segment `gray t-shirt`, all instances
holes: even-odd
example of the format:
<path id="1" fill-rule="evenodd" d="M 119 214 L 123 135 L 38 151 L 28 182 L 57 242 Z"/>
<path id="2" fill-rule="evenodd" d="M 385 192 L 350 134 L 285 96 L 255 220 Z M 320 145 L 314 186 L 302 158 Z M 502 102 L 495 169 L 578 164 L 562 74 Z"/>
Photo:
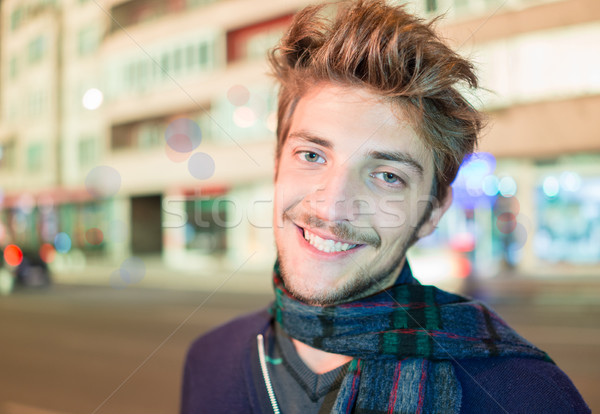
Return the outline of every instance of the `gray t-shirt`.
<path id="1" fill-rule="evenodd" d="M 335 401 L 342 381 L 347 372 L 349 363 L 323 374 L 316 374 L 300 359 L 290 338 L 276 322 L 275 327 L 275 337 L 274 346 L 266 352 L 267 365 L 280 410 L 284 414 L 310 414 L 329 413 Z"/>

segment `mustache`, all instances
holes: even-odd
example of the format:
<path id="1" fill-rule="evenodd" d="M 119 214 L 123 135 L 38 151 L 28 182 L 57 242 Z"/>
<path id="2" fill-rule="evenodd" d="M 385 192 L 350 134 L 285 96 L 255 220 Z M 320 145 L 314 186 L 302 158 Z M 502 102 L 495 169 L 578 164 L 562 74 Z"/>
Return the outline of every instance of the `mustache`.
<path id="1" fill-rule="evenodd" d="M 381 244 L 381 239 L 377 233 L 373 232 L 366 232 L 355 228 L 349 223 L 344 221 L 336 222 L 327 222 L 313 215 L 306 213 L 297 212 L 293 210 L 293 205 L 282 213 L 285 216 L 295 223 L 303 224 L 304 227 L 322 229 L 332 234 L 336 237 L 343 240 L 350 240 L 357 243 L 354 244 L 364 244 L 379 248 Z"/>

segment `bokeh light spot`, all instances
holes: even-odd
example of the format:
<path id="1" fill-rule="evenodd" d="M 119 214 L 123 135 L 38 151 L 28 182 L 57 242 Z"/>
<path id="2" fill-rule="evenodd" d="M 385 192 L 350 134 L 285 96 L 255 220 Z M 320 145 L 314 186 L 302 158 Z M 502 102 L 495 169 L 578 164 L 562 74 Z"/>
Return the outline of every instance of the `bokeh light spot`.
<path id="1" fill-rule="evenodd" d="M 506 212 L 501 214 L 497 217 L 496 224 L 499 231 L 505 234 L 509 234 L 509 233 L 513 232 L 517 224 L 515 215 L 509 212 Z"/>
<path id="2" fill-rule="evenodd" d="M 450 245 L 453 250 L 461 252 L 469 252 L 474 250 L 475 246 L 475 238 L 473 234 L 469 232 L 460 232 L 453 237 L 450 241 Z"/>
<path id="3" fill-rule="evenodd" d="M 188 162 L 188 169 L 191 175 L 196 178 L 202 180 L 210 178 L 214 174 L 215 170 L 215 163 L 212 157 L 208 154 L 199 152 L 192 155 Z"/>
<path id="4" fill-rule="evenodd" d="M 177 133 L 167 138 L 167 145 L 173 149 L 178 152 L 184 153 L 188 153 L 194 150 L 192 141 L 189 136 L 185 134 Z"/>
<path id="5" fill-rule="evenodd" d="M 119 191 L 121 184 L 121 176 L 117 170 L 110 166 L 102 165 L 93 168 L 88 174 L 85 181 L 85 185 L 88 192 L 93 196 L 98 198 L 102 198 L 114 196 Z"/>
<path id="6" fill-rule="evenodd" d="M 170 147 L 168 143 L 166 143 L 165 146 L 165 153 L 168 158 L 173 162 L 180 163 L 186 161 L 190 157 L 191 153 L 191 152 L 184 153 L 176 151 L 172 148 Z"/>
<path id="7" fill-rule="evenodd" d="M 494 208 L 494 213 L 497 217 L 504 213 L 511 213 L 515 216 L 519 215 L 520 209 L 520 205 L 519 201 L 517 197 L 501 197 L 496 200 Z"/>
<path id="8" fill-rule="evenodd" d="M 165 140 L 168 146 L 177 152 L 184 153 L 188 153 L 192 151 L 200 145 L 202 136 L 199 125 L 193 120 L 185 118 L 178 118 L 170 123 L 166 129 L 165 134 Z"/>
<path id="9" fill-rule="evenodd" d="M 468 277 L 472 270 L 472 265 L 470 261 L 467 257 L 461 256 L 460 255 L 457 259 L 456 268 L 457 266 L 457 271 L 456 276 L 459 278 L 463 279 Z"/>
<path id="10" fill-rule="evenodd" d="M 511 235 L 512 237 L 512 241 L 509 246 L 509 249 L 514 249 L 512 250 L 520 249 L 524 246 L 527 240 L 527 231 L 525 227 L 521 223 L 517 223 Z"/>
<path id="11" fill-rule="evenodd" d="M 86 91 L 82 99 L 82 104 L 86 109 L 90 110 L 94 110 L 100 107 L 103 101 L 103 93 L 99 90 L 95 88 L 91 88 Z"/>
<path id="12" fill-rule="evenodd" d="M 497 195 L 499 191 L 498 187 L 499 183 L 499 182 L 498 178 L 494 175 L 488 175 L 483 179 L 482 184 L 482 189 L 484 193 L 488 196 L 492 197 Z"/>
<path id="13" fill-rule="evenodd" d="M 227 94 L 227 98 L 232 105 L 237 106 L 241 106 L 245 105 L 248 101 L 250 97 L 250 93 L 248 89 L 244 86 L 239 84 L 233 86 L 228 90 Z"/>
<path id="14" fill-rule="evenodd" d="M 126 283 L 131 284 L 137 283 L 141 281 L 144 277 L 146 272 L 146 268 L 145 264 L 141 258 L 135 257 L 130 257 L 123 262 L 120 268 L 121 273 L 121 277 Z"/>
<path id="15" fill-rule="evenodd" d="M 276 112 L 272 111 L 267 117 L 266 121 L 266 125 L 268 130 L 274 133 L 276 132 L 277 124 L 277 116 Z"/>
<path id="16" fill-rule="evenodd" d="M 54 245 L 56 249 L 57 252 L 62 253 L 67 253 L 71 248 L 72 242 L 71 244 L 71 239 L 66 233 L 62 232 L 56 235 L 54 241 Z"/>
<path id="17" fill-rule="evenodd" d="M 85 234 L 85 238 L 88 243 L 92 245 L 98 245 L 102 243 L 104 238 L 103 232 L 99 229 L 94 227 L 87 230 Z"/>
<path id="18" fill-rule="evenodd" d="M 570 171 L 564 171 L 560 176 L 560 184 L 565 190 L 569 191 L 574 192 L 578 191 L 581 187 L 581 179 L 580 175 L 574 172 Z"/>
<path id="19" fill-rule="evenodd" d="M 56 251 L 53 245 L 49 243 L 46 243 L 42 244 L 39 250 L 39 254 L 41 259 L 46 263 L 52 263 L 54 260 L 56 255 Z"/>
<path id="20" fill-rule="evenodd" d="M 233 120 L 236 125 L 241 128 L 248 128 L 252 126 L 256 121 L 256 115 L 253 109 L 243 106 L 236 109 L 233 114 Z"/>
<path id="21" fill-rule="evenodd" d="M 558 195 L 560 189 L 560 185 L 558 180 L 556 177 L 550 176 L 544 179 L 542 188 L 545 195 L 549 197 L 554 197 Z"/>
<path id="22" fill-rule="evenodd" d="M 13 244 L 11 244 L 5 247 L 4 254 L 4 258 L 7 264 L 11 266 L 17 266 L 22 263 L 23 258 L 23 254 L 20 248 Z"/>
<path id="23" fill-rule="evenodd" d="M 517 186 L 516 182 L 511 176 L 506 176 L 499 180 L 498 188 L 501 195 L 505 197 L 511 197 L 515 195 L 517 191 Z"/>

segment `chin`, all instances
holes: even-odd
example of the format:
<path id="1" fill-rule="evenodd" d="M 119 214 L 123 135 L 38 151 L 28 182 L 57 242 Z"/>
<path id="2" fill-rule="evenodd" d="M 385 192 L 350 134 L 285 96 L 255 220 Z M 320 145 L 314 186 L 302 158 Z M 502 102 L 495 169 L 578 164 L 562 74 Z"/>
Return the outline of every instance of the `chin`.
<path id="1" fill-rule="evenodd" d="M 286 270 L 285 266 L 281 265 L 281 275 L 285 286 L 289 293 L 299 300 L 305 303 L 316 306 L 326 306 L 349 302 L 359 297 L 371 289 L 373 285 L 370 278 L 364 278 L 359 275 L 347 279 L 347 275 L 339 276 L 332 280 L 327 281 L 328 277 L 315 277 L 315 272 L 308 276 L 303 276 L 297 273 L 292 276 Z"/>
<path id="2" fill-rule="evenodd" d="M 323 306 L 334 305 L 341 302 L 344 302 L 344 295 L 337 291 L 329 289 L 307 289 L 303 287 L 296 287 L 293 283 L 289 283 L 284 281 L 285 285 L 288 291 L 297 299 L 307 304 L 315 306 Z"/>

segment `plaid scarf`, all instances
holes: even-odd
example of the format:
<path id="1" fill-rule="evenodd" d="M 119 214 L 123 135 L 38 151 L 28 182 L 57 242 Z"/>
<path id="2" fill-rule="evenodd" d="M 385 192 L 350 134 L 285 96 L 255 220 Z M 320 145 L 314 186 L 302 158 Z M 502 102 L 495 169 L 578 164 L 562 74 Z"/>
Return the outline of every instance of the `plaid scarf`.
<path id="1" fill-rule="evenodd" d="M 412 276 L 407 262 L 395 285 L 375 295 L 349 303 L 324 307 L 308 305 L 294 298 L 287 292 L 279 275 L 279 266 L 276 262 L 274 276 L 275 301 L 271 310 L 275 319 L 290 336 L 317 349 L 354 357 L 342 382 L 332 413 L 459 413 L 461 404 L 461 387 L 455 375 L 453 362 L 459 367 L 458 359 L 512 356 L 535 358 L 551 361 L 546 354 L 521 337 L 497 315 L 480 303 L 433 287 L 420 285 Z"/>

